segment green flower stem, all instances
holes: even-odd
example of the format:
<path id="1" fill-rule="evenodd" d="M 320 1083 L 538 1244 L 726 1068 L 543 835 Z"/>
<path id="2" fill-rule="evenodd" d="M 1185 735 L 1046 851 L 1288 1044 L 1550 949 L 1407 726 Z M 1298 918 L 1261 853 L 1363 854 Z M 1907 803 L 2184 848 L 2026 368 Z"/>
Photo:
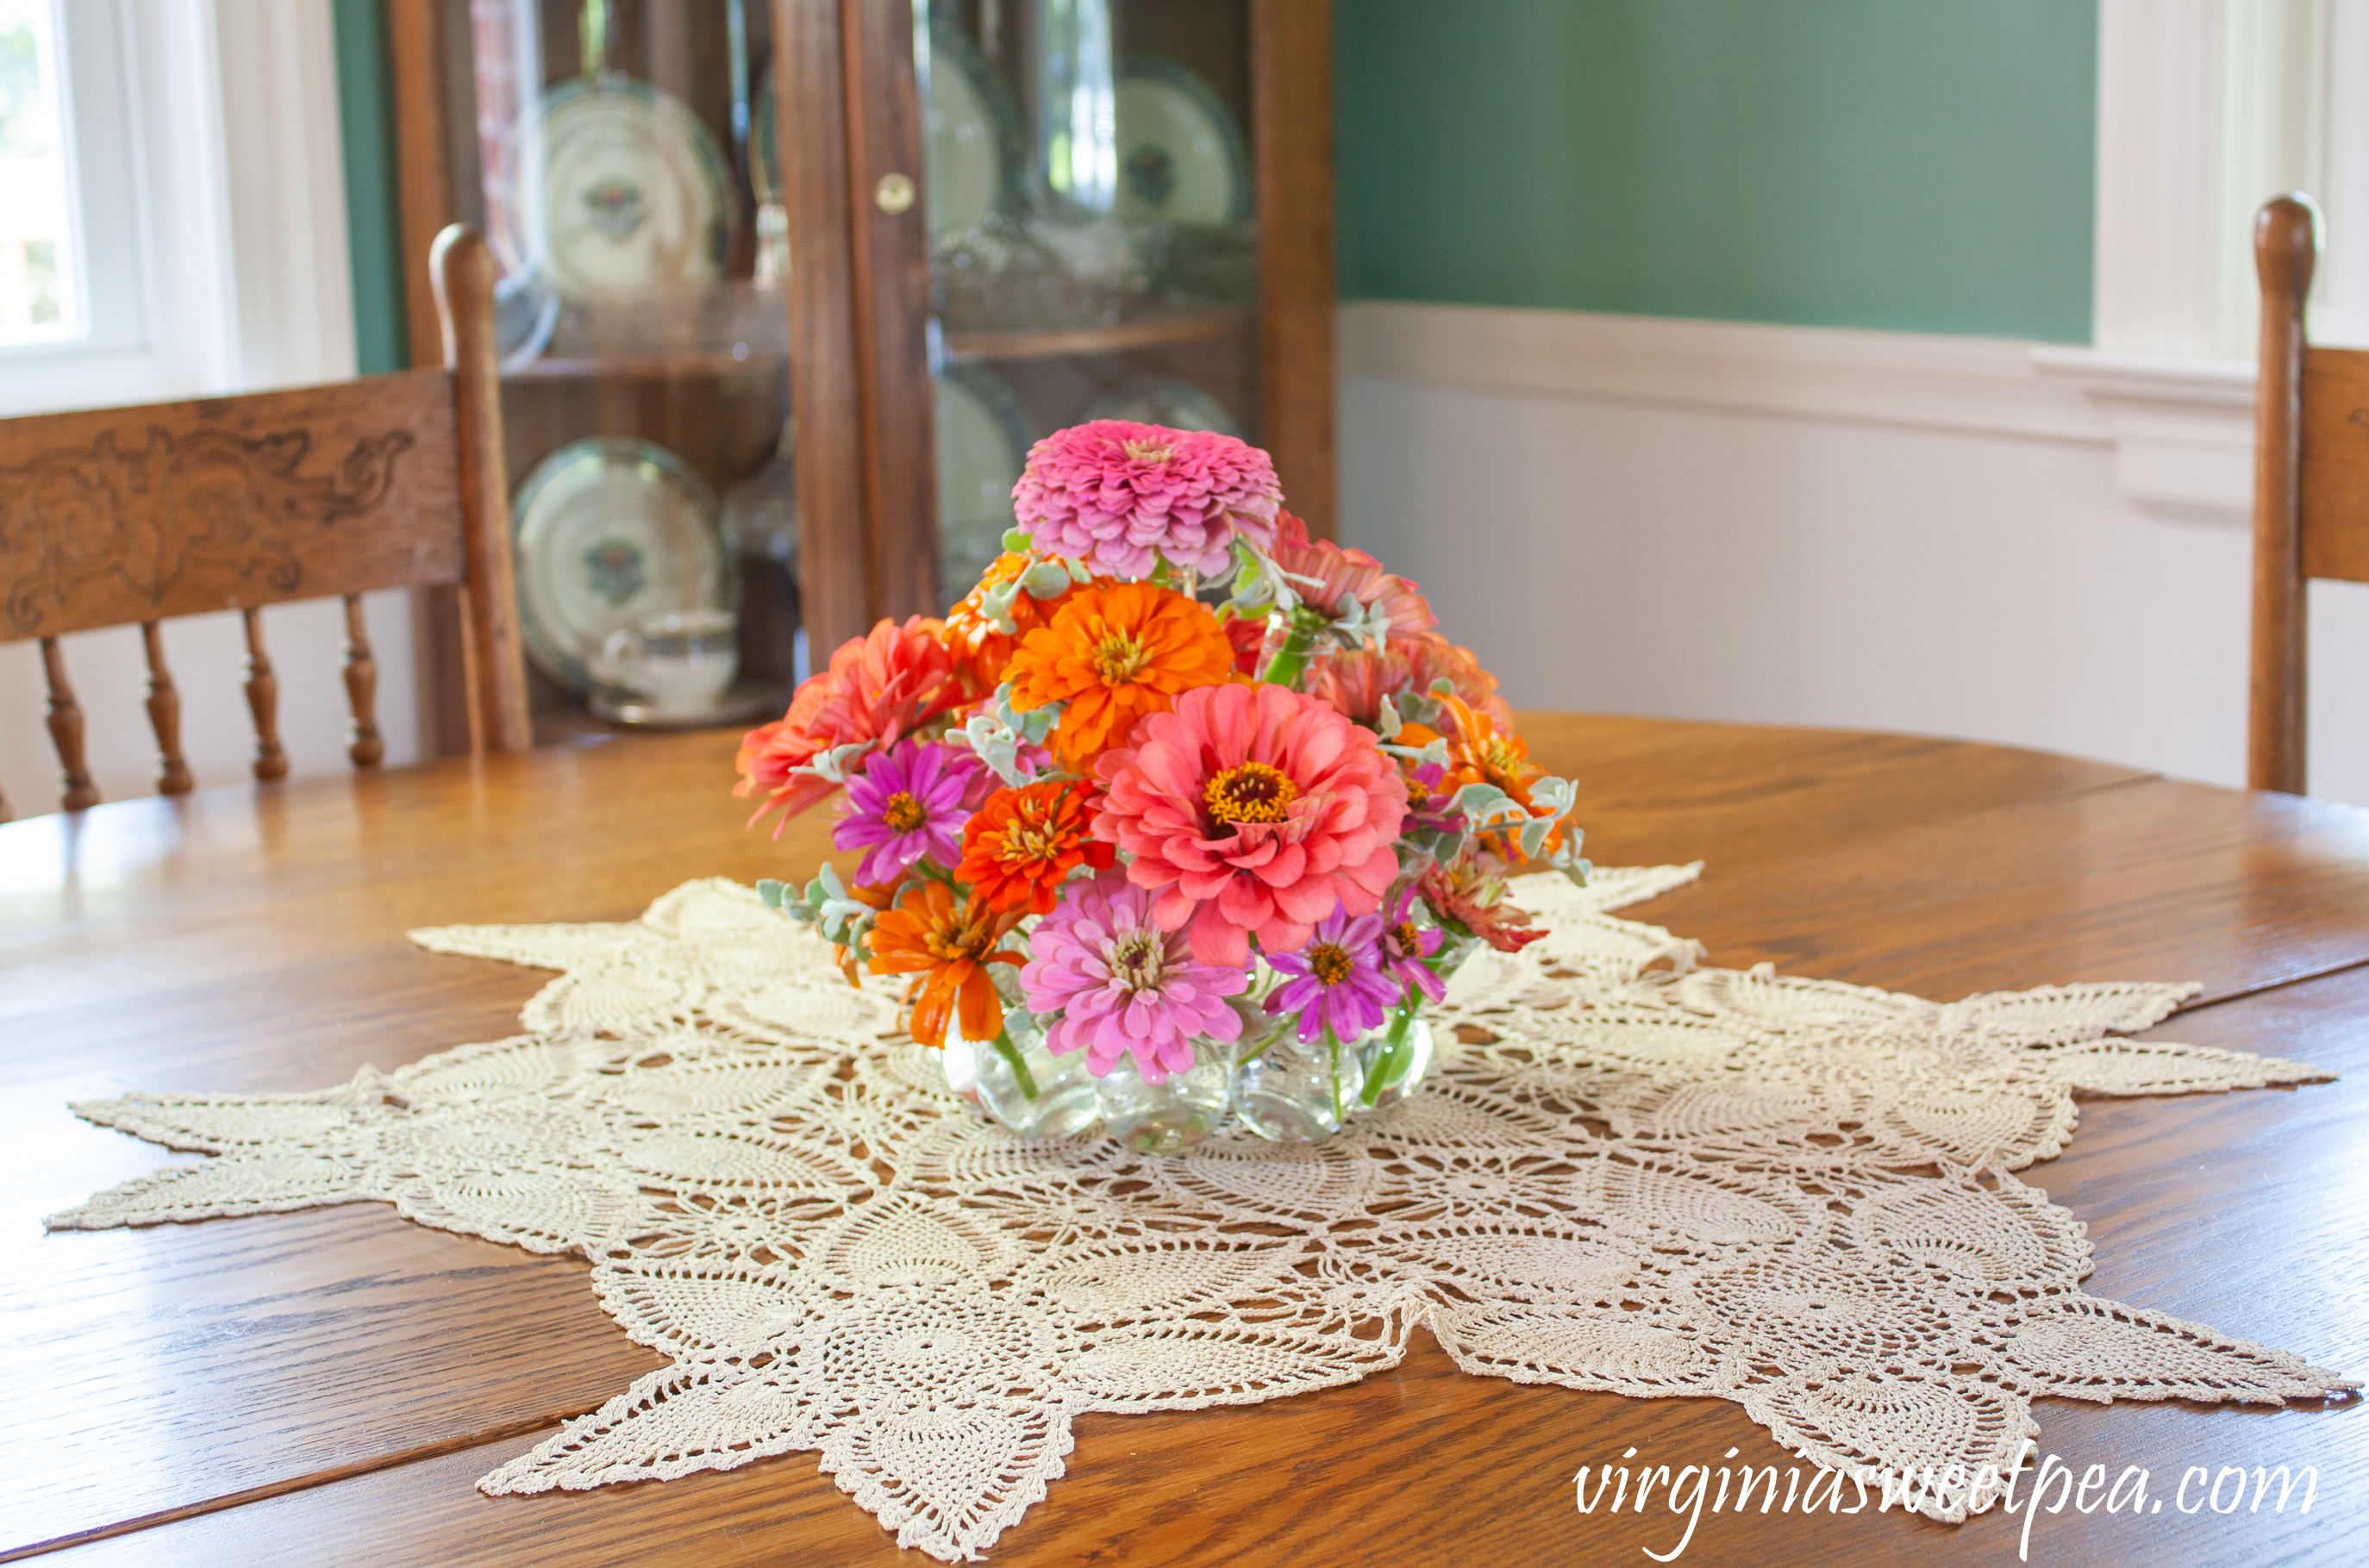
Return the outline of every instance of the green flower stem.
<path id="1" fill-rule="evenodd" d="M 992 1047 L 1010 1067 L 1025 1099 L 1032 1101 L 1037 1097 L 1039 1091 L 1021 1052 L 1009 1037 L 1008 1028 L 1001 1027 Z"/>
<path id="2" fill-rule="evenodd" d="M 1330 1082 L 1336 1125 L 1346 1121 L 1345 1113 L 1342 1100 L 1340 1078 L 1340 1043 L 1329 1024 L 1322 1028 L 1322 1036 L 1327 1048 L 1330 1064 Z"/>
<path id="3" fill-rule="evenodd" d="M 1283 644 L 1275 653 L 1259 677 L 1261 682 L 1279 684 L 1295 689 L 1303 675 L 1319 636 L 1330 624 L 1324 617 L 1302 607 L 1290 612 L 1288 632 Z"/>
<path id="4" fill-rule="evenodd" d="M 1410 1066 L 1413 1053 L 1412 1025 L 1419 1011 L 1419 1002 L 1411 987 L 1407 999 L 1392 1011 L 1390 1026 L 1384 1040 L 1388 1048 L 1367 1076 L 1363 1090 L 1363 1102 L 1369 1106 L 1377 1104 L 1380 1091 L 1402 1078 Z"/>

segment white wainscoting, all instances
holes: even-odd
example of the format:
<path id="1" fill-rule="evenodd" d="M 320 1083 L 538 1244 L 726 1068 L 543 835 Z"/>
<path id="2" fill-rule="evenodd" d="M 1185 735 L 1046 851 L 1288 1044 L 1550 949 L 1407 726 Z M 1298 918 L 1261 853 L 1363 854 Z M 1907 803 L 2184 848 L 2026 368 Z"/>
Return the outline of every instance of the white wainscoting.
<path id="1" fill-rule="evenodd" d="M 2242 485 L 2248 378 L 2242 366 L 2100 356 L 2004 341 L 1524 311 L 1357 302 L 1342 308 L 1343 534 L 1420 580 L 1449 631 L 1480 652 L 1521 704 L 1706 718 L 1901 730 L 2051 749 L 2227 785 L 2242 781 L 2249 567 Z M 2369 663 L 2369 586 L 2312 586 L 2314 792 L 2369 805 L 2369 714 L 2350 692 Z"/>

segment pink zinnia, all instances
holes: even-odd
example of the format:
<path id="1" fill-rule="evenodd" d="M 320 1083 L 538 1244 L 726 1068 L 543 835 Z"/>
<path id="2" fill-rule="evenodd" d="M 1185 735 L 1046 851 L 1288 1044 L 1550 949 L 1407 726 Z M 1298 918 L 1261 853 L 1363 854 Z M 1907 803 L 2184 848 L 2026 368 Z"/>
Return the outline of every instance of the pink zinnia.
<path id="1" fill-rule="evenodd" d="M 1150 577 L 1157 557 L 1211 577 L 1228 569 L 1237 532 L 1263 548 L 1271 541 L 1282 494 L 1268 454 L 1230 436 L 1105 418 L 1066 429 L 1036 443 L 1013 492 L 1016 521 L 1038 552 L 1083 560 L 1095 574 L 1131 578 Z"/>
<path id="2" fill-rule="evenodd" d="M 1158 890 L 1155 915 L 1163 931 L 1190 927 L 1192 951 L 1202 962 L 1243 967 L 1253 934 L 1267 954 L 1298 951 L 1337 906 L 1357 916 L 1374 911 L 1398 869 L 1393 845 L 1408 807 L 1405 787 L 1371 732 L 1354 725 L 1322 701 L 1279 686 L 1227 684 L 1188 691 L 1170 713 L 1148 715 L 1134 728 L 1132 748 L 1104 753 L 1097 770 L 1108 788 L 1094 821 L 1095 834 L 1133 855 L 1127 873 L 1138 886 Z"/>
<path id="3" fill-rule="evenodd" d="M 1145 1082 L 1156 1085 L 1195 1065 L 1194 1038 L 1230 1043 L 1241 1034 L 1241 1017 L 1224 999 L 1247 989 L 1246 970 L 1196 962 L 1182 934 L 1162 933 L 1153 916 L 1154 896 L 1115 869 L 1068 884 L 1059 906 L 1037 925 L 1030 942 L 1035 959 L 1022 970 L 1022 982 L 1032 1012 L 1063 1013 L 1047 1033 L 1046 1047 L 1056 1055 L 1084 1048 L 1092 1072 L 1102 1076 L 1125 1055 L 1132 1055 Z"/>

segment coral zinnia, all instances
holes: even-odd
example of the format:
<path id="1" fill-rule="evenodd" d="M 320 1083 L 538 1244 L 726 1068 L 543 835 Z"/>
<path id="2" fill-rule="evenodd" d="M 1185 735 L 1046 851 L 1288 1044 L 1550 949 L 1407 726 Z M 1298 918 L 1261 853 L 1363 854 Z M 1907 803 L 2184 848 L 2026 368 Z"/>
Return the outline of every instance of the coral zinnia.
<path id="1" fill-rule="evenodd" d="M 1270 558 L 1292 578 L 1291 587 L 1307 604 L 1333 617 L 1344 614 L 1352 601 L 1363 606 L 1381 605 L 1388 614 L 1391 638 L 1426 632 L 1436 624 L 1436 617 L 1414 582 L 1390 573 L 1378 559 L 1360 550 L 1344 547 L 1326 540 L 1311 540 L 1302 521 L 1287 511 L 1279 514 Z"/>
<path id="2" fill-rule="evenodd" d="M 959 910 L 946 885 L 933 880 L 907 891 L 896 909 L 881 913 L 872 931 L 870 967 L 874 973 L 912 974 L 904 998 L 912 1010 L 909 1030 L 922 1045 L 942 1048 L 947 1023 L 957 1019 L 965 1038 L 982 1042 L 994 1039 L 1003 1028 L 1001 1001 L 984 965 L 998 963 L 1023 964 L 1020 955 L 997 946 L 1021 917 L 1018 913 L 996 914 L 975 896 Z"/>
<path id="3" fill-rule="evenodd" d="M 1145 582 L 1081 589 L 1047 626 L 1028 634 L 1008 667 L 1013 710 L 1024 712 L 1054 703 L 1068 704 L 1053 735 L 1057 753 L 1071 771 L 1085 773 L 1103 750 L 1125 742 L 1139 717 L 1168 710 L 1178 694 L 1227 680 L 1233 670 L 1233 651 L 1211 611 L 1183 594 Z"/>
<path id="4" fill-rule="evenodd" d="M 1425 870 L 1418 883 L 1418 891 L 1436 917 L 1483 941 L 1499 951 L 1516 952 L 1548 933 L 1532 925 L 1532 915 L 1505 900 L 1505 882 L 1501 871 L 1481 865 L 1476 858 L 1452 868 L 1435 865 Z"/>
<path id="5" fill-rule="evenodd" d="M 846 812 L 833 827 L 833 844 L 841 850 L 865 849 L 868 853 L 855 872 L 860 883 L 895 884 L 913 864 L 931 854 L 949 868 L 959 855 L 958 837 L 969 810 L 965 795 L 985 769 L 976 757 L 943 744 L 907 741 L 874 757 L 847 784 Z"/>
<path id="6" fill-rule="evenodd" d="M 1230 566 L 1232 540 L 1238 532 L 1264 548 L 1271 539 L 1282 494 L 1268 454 L 1232 437 L 1107 418 L 1082 424 L 1041 440 L 1032 448 L 1013 494 L 1016 521 L 1040 552 L 1082 560 L 1095 573 L 1137 578 L 1150 577 L 1158 559 L 1207 575 L 1218 575 Z"/>
<path id="7" fill-rule="evenodd" d="M 840 786 L 827 779 L 797 772 L 821 754 L 852 743 L 879 750 L 953 705 L 961 696 L 949 654 L 940 639 L 941 623 L 916 615 L 900 625 L 884 618 L 865 637 L 848 640 L 832 655 L 828 670 L 800 684 L 784 717 L 747 733 L 735 763 L 742 777 L 733 793 L 745 798 L 770 791 L 750 821 L 752 825 L 776 807 L 784 809 L 784 821 L 827 797 Z"/>
<path id="8" fill-rule="evenodd" d="M 1496 681 L 1470 650 L 1450 643 L 1435 630 L 1411 635 L 1391 635 L 1384 647 L 1345 650 L 1334 654 L 1314 689 L 1354 721 L 1371 727 L 1379 718 L 1381 699 L 1387 695 L 1398 704 L 1402 717 L 1409 716 L 1408 695 L 1434 702 L 1433 683 L 1445 677 L 1457 696 L 1506 731 L 1515 726 L 1511 709 L 1496 692 Z"/>
<path id="9" fill-rule="evenodd" d="M 1071 885 L 1056 910 L 1037 926 L 1030 942 L 1036 957 L 1021 973 L 1029 1006 L 1037 1013 L 1063 1013 L 1047 1034 L 1046 1047 L 1056 1054 L 1083 1048 L 1093 1073 L 1104 1075 L 1124 1055 L 1132 1055 L 1145 1082 L 1156 1085 L 1193 1066 L 1195 1036 L 1228 1043 L 1239 1037 L 1242 1018 L 1223 999 L 1245 990 L 1249 977 L 1244 967 L 1197 963 L 1181 933 L 1162 933 L 1153 915 L 1154 895 L 1114 870 Z"/>
<path id="10" fill-rule="evenodd" d="M 1280 685 L 1227 685 L 1188 692 L 1169 713 L 1145 719 L 1131 748 L 1105 754 L 1096 769 L 1108 786 L 1093 831 L 1135 857 L 1127 871 L 1137 885 L 1160 890 L 1156 911 L 1162 930 L 1190 926 L 1193 952 L 1203 963 L 1245 965 L 1252 934 L 1268 954 L 1295 951 L 1337 906 L 1359 916 L 1373 911 L 1398 869 L 1393 845 L 1407 810 L 1406 788 L 1371 732 L 1353 725 L 1326 704 Z"/>
<path id="11" fill-rule="evenodd" d="M 1002 788 L 990 796 L 965 830 L 957 876 L 996 910 L 1022 910 L 1042 915 L 1053 910 L 1058 887 L 1082 863 L 1100 872 L 1114 864 L 1115 850 L 1090 835 L 1086 784 L 1076 780 L 1048 780 L 1016 788 Z"/>

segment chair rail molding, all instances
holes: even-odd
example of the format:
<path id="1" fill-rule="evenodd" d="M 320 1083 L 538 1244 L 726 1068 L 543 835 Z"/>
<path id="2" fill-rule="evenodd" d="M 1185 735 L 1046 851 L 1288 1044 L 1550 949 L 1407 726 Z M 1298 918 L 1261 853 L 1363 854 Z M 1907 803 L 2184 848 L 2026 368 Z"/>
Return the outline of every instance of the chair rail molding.
<path id="1" fill-rule="evenodd" d="M 2241 521 L 2250 503 L 2253 366 L 2246 362 L 2132 354 L 2008 339 L 1490 306 L 1362 301 L 1339 307 L 1342 372 L 1525 394 L 2112 446 L 2118 486 L 2143 509 L 2174 519 Z"/>

